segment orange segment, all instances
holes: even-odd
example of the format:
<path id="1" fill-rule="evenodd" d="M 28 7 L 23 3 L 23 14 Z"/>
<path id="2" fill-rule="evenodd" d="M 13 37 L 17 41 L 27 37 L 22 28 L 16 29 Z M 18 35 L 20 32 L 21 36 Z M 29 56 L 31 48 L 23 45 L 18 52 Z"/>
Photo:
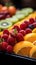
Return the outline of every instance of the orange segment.
<path id="1" fill-rule="evenodd" d="M 36 41 L 34 41 L 33 44 L 36 45 Z"/>
<path id="2" fill-rule="evenodd" d="M 32 31 L 32 33 L 36 33 L 36 29 L 35 27 Z"/>
<path id="3" fill-rule="evenodd" d="M 36 41 L 36 33 L 30 33 L 26 35 L 25 34 L 24 40 L 27 41 L 33 42 Z"/>
<path id="4" fill-rule="evenodd" d="M 36 46 L 34 46 L 30 51 L 30 57 L 35 58 L 36 58 Z"/>
<path id="5" fill-rule="evenodd" d="M 29 56 L 29 52 L 30 50 L 33 46 L 34 45 L 30 42 L 26 41 L 23 41 L 18 43 L 14 46 L 14 50 L 13 51 L 17 54 L 24 56 Z"/>

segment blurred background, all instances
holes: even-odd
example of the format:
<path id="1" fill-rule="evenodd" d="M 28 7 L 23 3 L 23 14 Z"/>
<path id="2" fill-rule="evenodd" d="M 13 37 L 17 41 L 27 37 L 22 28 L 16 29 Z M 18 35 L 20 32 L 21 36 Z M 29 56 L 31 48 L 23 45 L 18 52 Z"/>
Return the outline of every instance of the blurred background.
<path id="1" fill-rule="evenodd" d="M 0 0 L 0 4 L 6 5 L 4 4 L 6 3 L 10 3 L 14 5 L 14 7 L 15 5 L 17 9 L 18 8 L 29 7 L 36 8 L 36 0 Z"/>
<path id="2" fill-rule="evenodd" d="M 36 9 L 36 0 L 0 0 L 0 4 L 6 5 L 4 4 L 9 3 L 10 3 L 15 6 L 17 7 L 15 8 L 20 8 L 27 7 L 31 7 L 35 9 Z"/>

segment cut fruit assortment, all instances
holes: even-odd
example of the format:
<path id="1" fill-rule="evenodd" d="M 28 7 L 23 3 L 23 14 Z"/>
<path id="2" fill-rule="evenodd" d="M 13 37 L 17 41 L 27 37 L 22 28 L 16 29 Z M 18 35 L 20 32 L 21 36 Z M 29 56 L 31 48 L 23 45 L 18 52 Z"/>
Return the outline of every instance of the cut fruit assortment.
<path id="1" fill-rule="evenodd" d="M 15 10 L 13 10 L 13 13 L 12 13 L 12 9 L 14 8 L 11 6 L 11 7 L 9 7 L 9 12 L 11 12 L 10 14 L 12 14 L 13 16 L 11 18 L 7 18 L 5 20 L 2 20 L 0 21 L 0 31 L 2 31 L 2 32 L 0 32 L 0 51 L 3 51 L 3 52 L 5 51 L 5 52 L 12 53 L 14 52 L 15 54 L 21 55 L 21 56 L 27 56 L 28 57 L 36 58 L 36 12 L 33 12 L 33 9 L 32 8 L 24 8 L 24 9 L 18 10 L 16 12 L 15 15 L 13 15 L 15 11 Z M 3 8 L 3 10 L 8 9 L 5 7 Z M 33 12 L 33 13 L 32 13 Z M 31 14 L 30 13 L 31 13 Z M 30 14 L 30 15 L 29 14 Z M 28 15 L 29 15 L 29 16 Z M 27 16 L 27 17 L 26 16 Z M 25 17 L 26 17 L 26 18 Z M 24 18 L 25 18 L 25 19 Z M 22 20 L 23 19 L 23 20 Z M 16 23 L 16 24 L 15 24 Z"/>
<path id="2" fill-rule="evenodd" d="M 0 13 L 0 29 L 2 29 L 3 28 L 4 29 L 4 28 L 7 28 L 7 27 L 10 28 L 10 25 L 9 24 L 11 24 L 13 25 L 26 17 L 27 15 L 26 15 L 26 12 L 28 15 L 33 12 L 33 9 L 32 8 L 24 8 L 24 9 L 19 10 L 18 11 L 16 10 L 15 15 L 13 15 L 13 16 L 9 17 L 9 14 L 5 20 L 2 20 L 2 18 L 4 18 L 7 14 L 6 8 L 8 8 L 10 10 L 11 9 L 12 10 L 12 14 L 14 12 L 13 9 L 15 9 L 15 7 L 14 6 L 10 6 L 9 8 L 4 6 L 4 7 L 2 7 L 4 11 L 4 12 L 2 12 L 2 9 Z M 1 16 L 5 15 L 4 17 Z M 0 30 L 0 33 L 2 30 Z M 23 13 L 22 11 L 24 11 Z M 2 26 L 1 24 L 3 24 Z M 11 12 L 10 13 L 11 13 Z M 21 13 L 20 12 L 21 12 Z M 1 23 L 2 22 L 2 23 Z M 7 25 L 8 24 L 8 25 Z M 8 26 L 9 26 L 9 27 Z"/>

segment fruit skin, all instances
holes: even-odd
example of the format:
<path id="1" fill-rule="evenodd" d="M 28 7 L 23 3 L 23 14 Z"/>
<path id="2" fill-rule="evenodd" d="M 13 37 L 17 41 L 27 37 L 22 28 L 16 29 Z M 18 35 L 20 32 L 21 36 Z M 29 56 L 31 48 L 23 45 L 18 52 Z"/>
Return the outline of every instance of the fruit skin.
<path id="1" fill-rule="evenodd" d="M 36 29 L 35 27 L 32 31 L 32 33 L 36 33 Z"/>
<path id="2" fill-rule="evenodd" d="M 30 33 L 24 36 L 24 40 L 27 41 L 33 42 L 36 41 L 36 33 Z"/>
<path id="3" fill-rule="evenodd" d="M 19 26 L 15 25 L 14 25 L 13 29 L 16 29 L 19 33 L 20 29 Z"/>
<path id="4" fill-rule="evenodd" d="M 23 24 L 20 24 L 20 27 L 23 31 L 26 27 L 26 24 L 25 23 L 21 23 Z"/>
<path id="5" fill-rule="evenodd" d="M 18 42 L 17 45 L 16 43 L 13 49 L 13 50 L 17 55 L 18 53 L 22 48 L 29 47 L 33 47 L 33 44 L 31 42 L 27 41 L 20 41 L 22 42 Z"/>
<path id="6" fill-rule="evenodd" d="M 23 34 L 23 37 L 26 33 L 26 31 L 25 30 L 20 30 L 19 33 Z"/>
<path id="7" fill-rule="evenodd" d="M 15 45 L 15 38 L 13 37 L 9 37 L 7 40 L 8 43 L 13 46 Z"/>
<path id="8" fill-rule="evenodd" d="M 35 54 L 36 52 L 36 46 L 34 45 L 30 51 L 30 57 L 35 58 L 36 60 L 36 56 L 32 54 Z"/>
<path id="9" fill-rule="evenodd" d="M 1 38 L 5 40 L 3 41 L 7 41 L 8 37 L 8 35 L 6 34 L 4 34 L 0 37 L 3 37 Z"/>
<path id="10" fill-rule="evenodd" d="M 2 42 L 2 50 L 5 51 L 8 45 L 8 43 L 6 42 Z"/>
<path id="11" fill-rule="evenodd" d="M 13 49 L 14 48 L 10 45 L 8 45 L 6 50 L 7 50 L 8 53 L 12 53 Z"/>
<path id="12" fill-rule="evenodd" d="M 11 31 L 10 29 L 10 35 L 14 37 L 14 39 L 17 35 L 18 31 L 16 29 L 12 29 Z"/>
<path id="13" fill-rule="evenodd" d="M 6 28 L 3 32 L 3 34 L 5 34 L 9 35 L 9 32 Z"/>
<path id="14" fill-rule="evenodd" d="M 33 31 L 29 28 L 26 28 L 25 32 L 26 30 L 26 34 L 31 33 Z"/>
<path id="15" fill-rule="evenodd" d="M 24 23 L 26 23 L 27 28 L 30 23 L 28 22 L 30 21 L 24 21 Z"/>
<path id="16" fill-rule="evenodd" d="M 2 12 L 4 12 L 8 10 L 9 9 L 5 6 L 2 7 Z"/>
<path id="17" fill-rule="evenodd" d="M 9 15 L 14 15 L 16 12 L 16 8 L 14 6 L 10 6 L 8 9 L 8 12 L 11 14 Z"/>
<path id="18" fill-rule="evenodd" d="M 29 19 L 30 24 L 34 23 L 34 19 L 32 18 Z"/>
<path id="19" fill-rule="evenodd" d="M 23 41 L 24 39 L 22 34 L 20 33 L 18 33 L 16 38 L 17 40 L 17 42 Z"/>

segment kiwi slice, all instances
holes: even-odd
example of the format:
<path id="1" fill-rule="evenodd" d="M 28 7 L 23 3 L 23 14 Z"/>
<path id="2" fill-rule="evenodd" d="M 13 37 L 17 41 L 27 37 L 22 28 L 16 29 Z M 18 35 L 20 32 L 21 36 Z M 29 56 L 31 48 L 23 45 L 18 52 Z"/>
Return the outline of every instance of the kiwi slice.
<path id="1" fill-rule="evenodd" d="M 7 29 L 12 26 L 12 23 L 10 22 L 8 22 L 4 20 L 5 21 L 1 21 L 0 24 L 0 28 L 1 30 L 6 29 Z"/>
<path id="2" fill-rule="evenodd" d="M 12 24 L 13 25 L 20 20 L 15 16 L 17 15 L 13 16 L 11 20 Z"/>
<path id="3" fill-rule="evenodd" d="M 33 10 L 32 8 L 25 8 L 20 11 L 23 13 L 28 13 L 28 14 L 34 11 Z"/>
<path id="4" fill-rule="evenodd" d="M 15 16 L 20 20 L 24 18 L 26 16 L 23 14 L 19 14 Z"/>

